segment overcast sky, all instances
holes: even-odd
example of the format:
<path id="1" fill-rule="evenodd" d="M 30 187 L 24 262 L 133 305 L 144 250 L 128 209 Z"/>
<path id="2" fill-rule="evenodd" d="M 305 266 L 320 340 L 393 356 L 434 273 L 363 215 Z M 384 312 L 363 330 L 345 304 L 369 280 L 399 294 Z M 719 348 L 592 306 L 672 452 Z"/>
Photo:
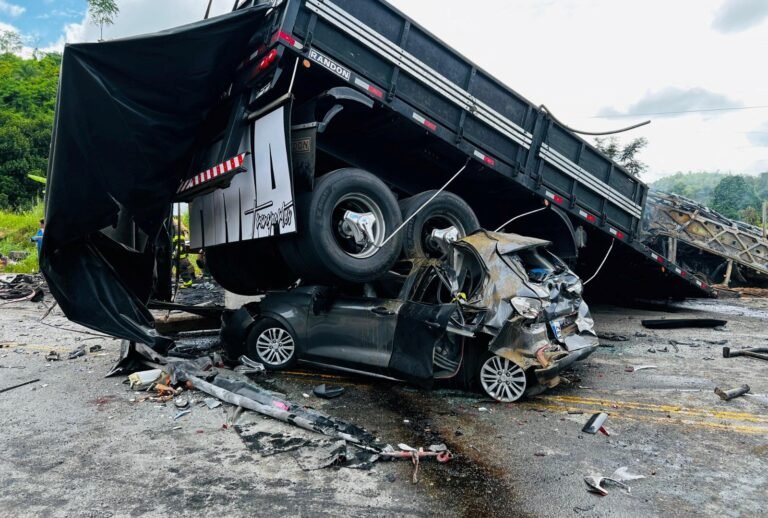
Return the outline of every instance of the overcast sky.
<path id="1" fill-rule="evenodd" d="M 677 171 L 718 170 L 752 174 L 768 170 L 768 68 L 764 62 L 768 42 L 768 0 L 474 0 L 391 0 L 398 8 L 537 105 L 544 104 L 567 125 L 589 131 L 611 130 L 651 118 L 652 124 L 621 137 L 645 136 L 651 143 L 641 156 L 650 166 L 643 179 L 649 182 Z M 95 41 L 99 30 L 85 21 L 86 0 L 0 0 L 0 29 L 17 28 L 31 47 L 60 48 L 64 42 Z M 105 29 L 105 38 L 114 38 L 157 30 L 201 19 L 208 0 L 117 0 L 121 11 L 114 26 Z M 214 12 L 224 12 L 231 8 L 232 0 L 214 0 Z"/>

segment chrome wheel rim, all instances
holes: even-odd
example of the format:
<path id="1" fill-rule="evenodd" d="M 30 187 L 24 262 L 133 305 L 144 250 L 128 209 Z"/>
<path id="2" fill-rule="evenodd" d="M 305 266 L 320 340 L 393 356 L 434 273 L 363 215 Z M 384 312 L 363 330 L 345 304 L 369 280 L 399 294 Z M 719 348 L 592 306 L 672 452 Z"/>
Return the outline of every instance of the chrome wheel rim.
<path id="1" fill-rule="evenodd" d="M 259 334 L 256 341 L 256 348 L 257 354 L 262 362 L 272 366 L 277 366 L 285 364 L 292 358 L 295 351 L 295 346 L 294 341 L 290 334 L 284 329 L 276 327 L 266 329 Z"/>
<path id="2" fill-rule="evenodd" d="M 384 241 L 386 234 L 386 225 L 382 211 L 378 204 L 369 197 L 359 193 L 353 193 L 342 197 L 336 204 L 332 213 L 332 227 L 335 233 L 335 240 L 344 253 L 356 259 L 366 259 L 376 254 Z M 372 227 L 372 239 L 366 239 L 362 242 L 354 239 L 354 232 L 346 226 L 345 215 L 349 212 L 360 216 L 367 215 L 373 216 L 374 221 Z"/>
<path id="3" fill-rule="evenodd" d="M 428 219 L 424 224 L 422 228 L 421 237 L 422 246 L 426 256 L 432 258 L 443 259 L 445 254 L 442 248 L 435 241 L 432 237 L 433 230 L 448 230 L 452 228 L 456 229 L 460 238 L 466 237 L 466 231 L 458 219 L 450 215 L 437 215 Z"/>
<path id="4" fill-rule="evenodd" d="M 516 364 L 505 358 L 497 356 L 493 356 L 485 361 L 480 372 L 481 383 L 483 388 L 487 394 L 496 400 L 502 402 L 513 402 L 522 397 L 526 387 L 526 379 L 524 370 Z"/>

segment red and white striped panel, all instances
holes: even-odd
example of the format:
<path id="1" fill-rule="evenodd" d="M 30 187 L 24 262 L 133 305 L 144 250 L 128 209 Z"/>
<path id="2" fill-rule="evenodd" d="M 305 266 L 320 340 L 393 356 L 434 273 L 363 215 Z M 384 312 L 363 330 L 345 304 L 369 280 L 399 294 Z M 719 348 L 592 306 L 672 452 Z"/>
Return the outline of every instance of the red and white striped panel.
<path id="1" fill-rule="evenodd" d="M 198 174 L 184 182 L 178 190 L 177 194 L 182 192 L 198 186 L 206 182 L 221 176 L 242 166 L 243 165 L 246 153 L 242 153 L 228 160 L 205 171 Z"/>

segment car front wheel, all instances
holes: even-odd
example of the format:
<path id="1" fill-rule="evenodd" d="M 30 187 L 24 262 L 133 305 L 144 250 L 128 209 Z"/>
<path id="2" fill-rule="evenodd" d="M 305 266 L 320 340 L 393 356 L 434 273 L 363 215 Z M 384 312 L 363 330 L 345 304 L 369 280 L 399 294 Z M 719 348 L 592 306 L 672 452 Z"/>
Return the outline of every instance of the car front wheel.
<path id="1" fill-rule="evenodd" d="M 482 388 L 485 393 L 494 399 L 501 402 L 508 403 L 516 401 L 522 397 L 525 392 L 527 383 L 525 371 L 519 366 L 506 358 L 494 354 L 488 353 L 480 364 L 478 377 Z"/>
<path id="2" fill-rule="evenodd" d="M 261 363 L 269 370 L 281 370 L 286 369 L 294 365 L 297 359 L 297 349 L 295 336 L 281 324 L 272 318 L 264 318 L 257 322 L 249 334 L 247 345 L 248 356 L 252 359 Z"/>

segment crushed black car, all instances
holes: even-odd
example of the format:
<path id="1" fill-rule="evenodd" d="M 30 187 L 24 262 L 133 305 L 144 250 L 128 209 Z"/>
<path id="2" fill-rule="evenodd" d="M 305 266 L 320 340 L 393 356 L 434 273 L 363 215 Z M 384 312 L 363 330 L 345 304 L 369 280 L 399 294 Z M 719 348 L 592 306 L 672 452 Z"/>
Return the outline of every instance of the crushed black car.
<path id="1" fill-rule="evenodd" d="M 272 370 L 286 369 L 298 363 L 410 382 L 428 387 L 436 380 L 455 378 L 463 385 L 478 387 L 497 401 L 514 402 L 533 389 L 558 385 L 560 373 L 575 362 L 586 358 L 599 346 L 588 307 L 582 298 L 582 282 L 562 261 L 547 251 L 548 241 L 518 235 L 480 231 L 446 245 L 447 259 L 415 259 L 401 262 L 382 279 L 359 288 L 344 288 L 310 285 L 266 294 L 261 300 L 225 315 L 221 338 L 233 358 L 243 353 Z"/>

